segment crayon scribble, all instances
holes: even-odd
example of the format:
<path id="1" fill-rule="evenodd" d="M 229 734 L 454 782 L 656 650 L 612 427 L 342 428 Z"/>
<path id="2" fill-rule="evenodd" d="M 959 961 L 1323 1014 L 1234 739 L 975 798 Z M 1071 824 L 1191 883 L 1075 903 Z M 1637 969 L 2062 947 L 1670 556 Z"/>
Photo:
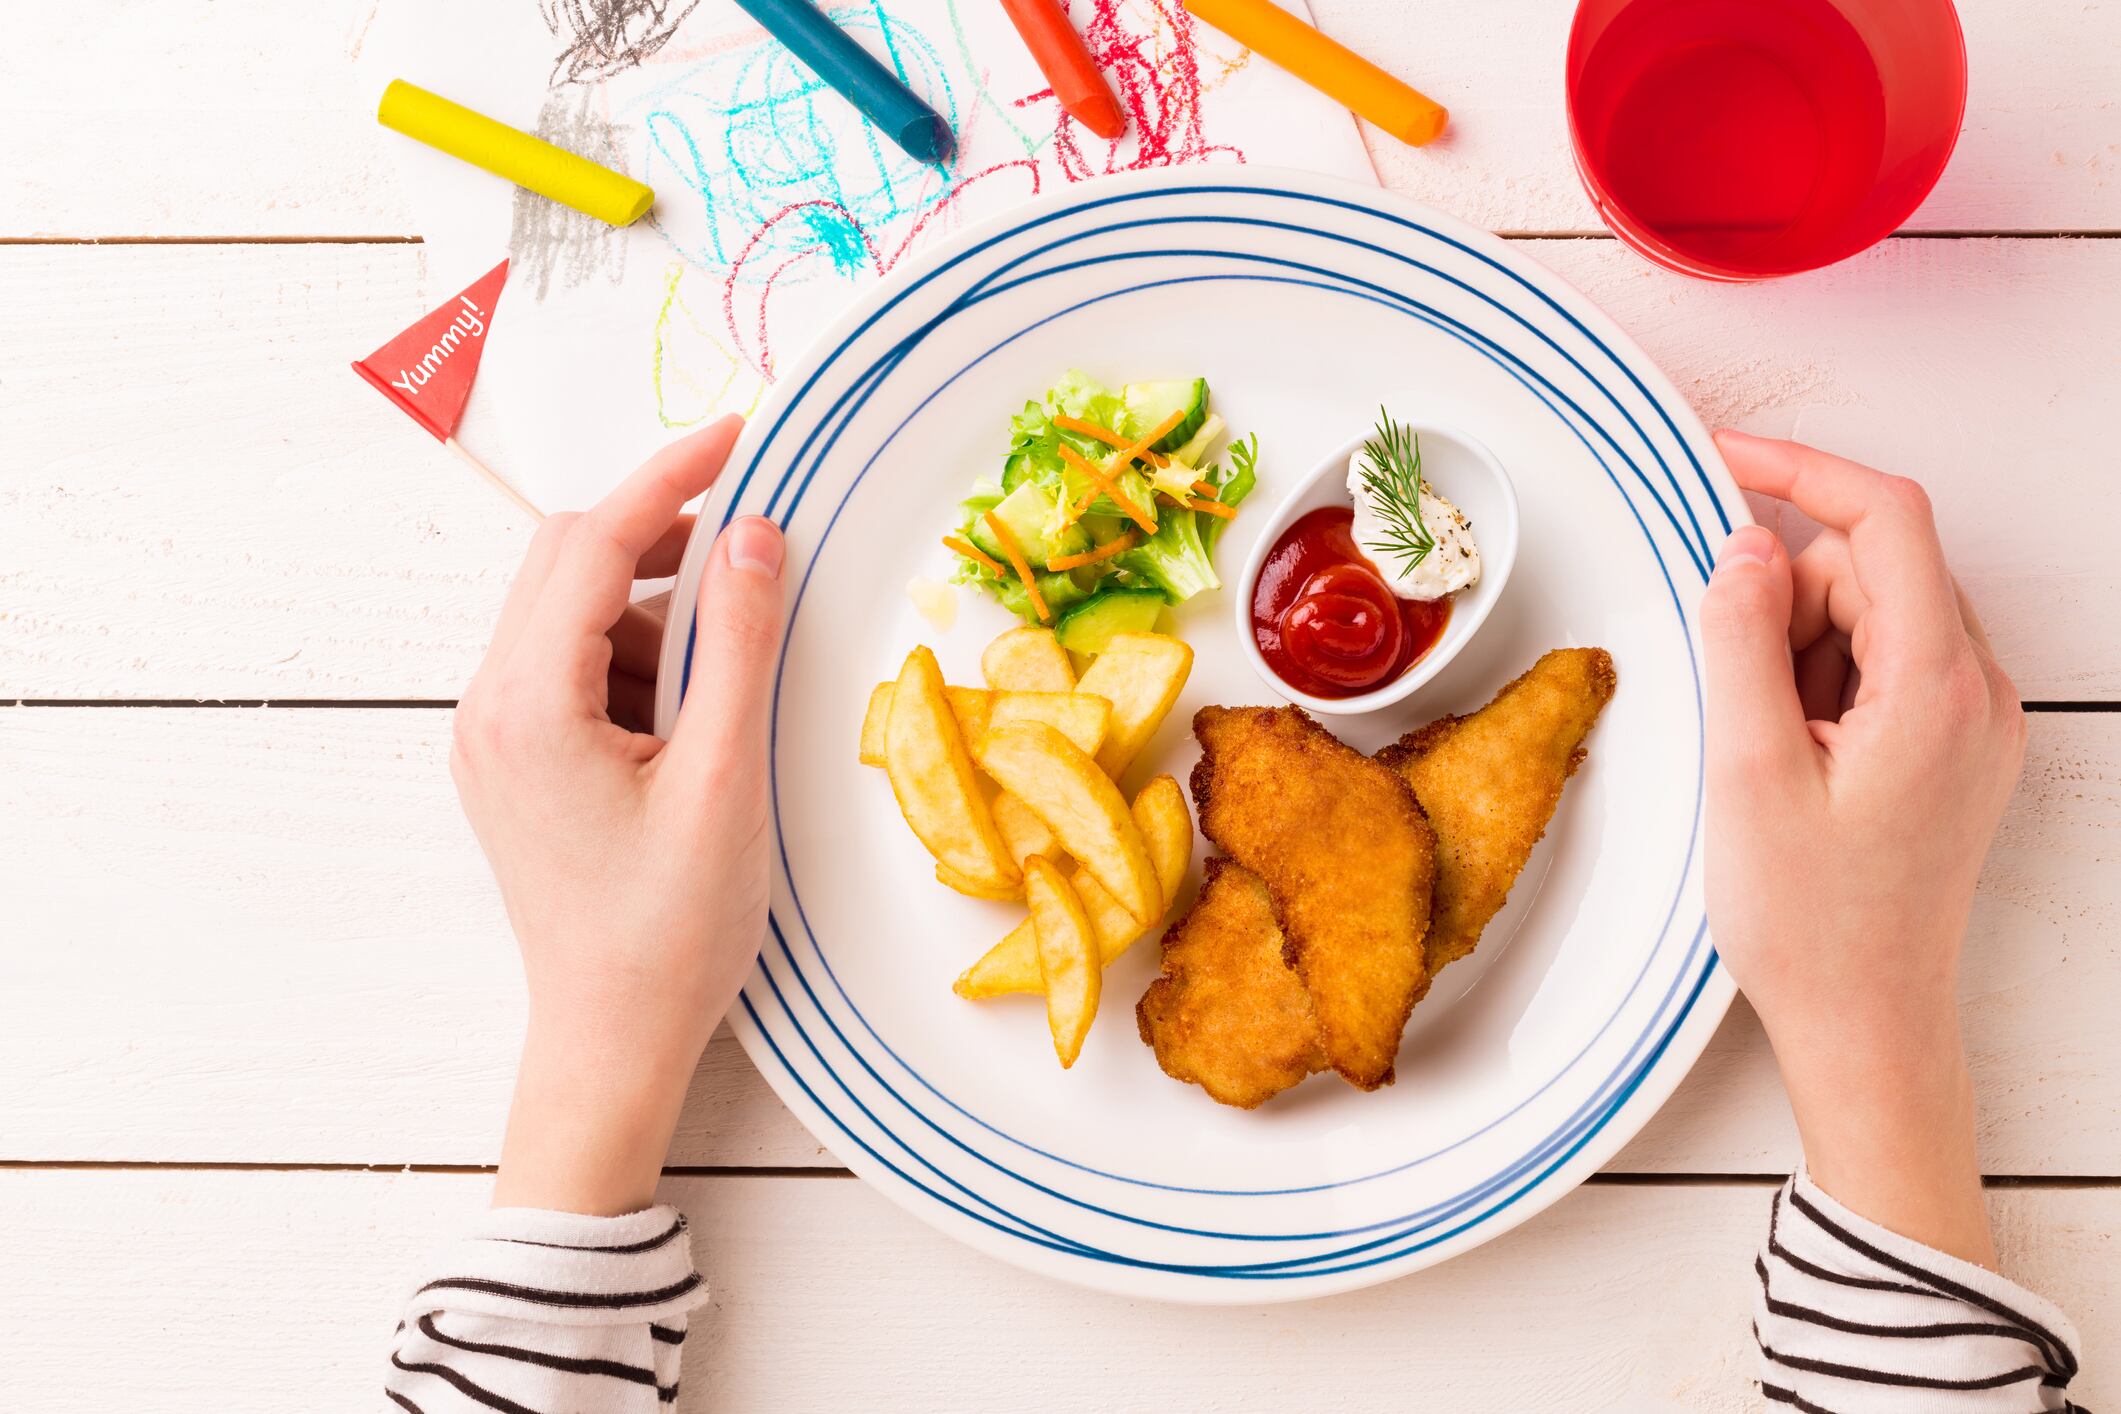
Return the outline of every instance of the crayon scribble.
<path id="1" fill-rule="evenodd" d="M 1009 132 L 1027 157 L 1035 156 L 1040 148 L 1051 142 L 1053 134 L 1049 131 L 1039 133 L 1028 131 L 1016 121 L 1021 104 L 1004 102 L 990 89 L 988 73 L 978 62 L 960 10 L 960 0 L 946 0 L 946 9 L 959 59 L 966 73 L 973 77 L 979 104 L 990 111 Z M 973 0 L 980 4 L 992 4 L 992 0 Z"/>
<path id="2" fill-rule="evenodd" d="M 685 286 L 701 278 L 688 264 L 675 260 L 665 271 L 664 295 L 655 322 L 653 378 L 658 416 L 665 427 L 689 427 L 720 413 L 735 410 L 749 416 L 755 409 L 766 382 L 718 339 L 707 318 L 693 308 Z M 741 384 L 750 388 L 746 399 Z"/>
<path id="3" fill-rule="evenodd" d="M 596 83 L 636 67 L 665 47 L 700 0 L 540 0 L 539 11 L 548 29 L 565 46 L 555 60 L 550 85 Z"/>
<path id="4" fill-rule="evenodd" d="M 837 275 L 880 276 L 890 271 L 912 248 L 931 224 L 948 219 L 973 189 L 1005 183 L 1014 188 L 1003 204 L 1023 200 L 1039 191 L 1039 168 L 1028 159 L 1000 163 L 955 182 L 885 245 L 853 213 L 825 198 L 792 204 L 775 214 L 752 238 L 730 266 L 723 283 L 724 328 L 745 360 L 769 381 L 776 377 L 770 311 L 774 294 L 783 287 L 821 273 L 811 267 L 821 262 Z"/>
<path id="5" fill-rule="evenodd" d="M 952 127 L 958 154 L 939 166 L 919 163 L 886 139 L 782 46 L 756 31 L 639 68 L 618 111 L 636 134 L 638 168 L 660 197 L 650 225 L 675 252 L 655 322 L 653 374 L 659 415 L 668 426 L 689 425 L 738 403 L 753 403 L 776 375 L 775 330 L 816 326 L 856 287 L 888 272 L 926 236 L 971 214 L 997 210 L 1037 193 L 1048 180 L 1073 182 L 1112 172 L 1245 157 L 1236 147 L 1208 140 L 1201 98 L 1247 60 L 1202 56 L 1183 0 L 1074 0 L 1086 35 L 1128 117 L 1129 133 L 1116 143 L 1090 136 L 1054 105 L 1050 89 L 998 94 L 976 56 L 961 8 L 994 0 L 947 0 L 954 65 L 928 35 L 875 0 L 844 0 L 825 9 L 832 22 L 862 37 Z M 1016 155 L 972 169 L 962 155 L 997 147 Z M 715 310 L 701 276 L 719 286 Z"/>
<path id="6" fill-rule="evenodd" d="M 1070 182 L 1099 175 L 1195 163 L 1223 156 L 1243 163 L 1245 155 L 1234 146 L 1209 142 L 1205 134 L 1201 100 L 1204 91 L 1192 17 L 1180 0 L 1139 0 L 1139 4 L 1123 5 L 1120 0 L 1090 0 L 1088 21 L 1083 28 L 1084 40 L 1111 82 L 1127 121 L 1131 140 L 1109 142 L 1090 134 L 1055 105 L 1055 159 Z M 1053 98 L 1049 87 L 1019 99 L 1019 106 Z"/>
<path id="7" fill-rule="evenodd" d="M 557 277 L 562 288 L 576 287 L 601 274 L 614 285 L 623 277 L 626 246 L 623 230 L 522 188 L 515 189 L 510 240 L 513 290 L 534 283 L 534 296 L 543 302 Z M 612 124 L 602 113 L 600 96 L 593 91 L 561 91 L 548 94 L 535 129 L 537 136 L 604 166 L 625 171 L 623 152 L 625 129 Z"/>
<path id="8" fill-rule="evenodd" d="M 723 268 L 781 209 L 793 202 L 819 198 L 838 204 L 867 229 L 910 217 L 941 197 L 948 171 L 918 162 L 856 116 L 847 101 L 776 41 L 764 40 L 684 66 L 627 105 L 646 137 L 646 181 L 664 195 L 658 226 L 683 257 L 704 268 Z M 955 132 L 958 126 L 957 100 L 946 64 L 926 36 L 886 12 L 878 0 L 830 8 L 832 22 L 872 42 L 906 83 L 930 102 Z M 782 231 L 790 251 L 808 248 L 807 232 Z M 697 201 L 690 209 L 673 211 L 670 200 L 689 192 Z"/>
<path id="9" fill-rule="evenodd" d="M 970 170 L 957 157 L 937 166 L 914 160 L 856 115 L 846 101 L 777 43 L 763 39 L 679 66 L 625 106 L 643 133 L 645 178 L 662 194 L 653 225 L 685 262 L 722 278 L 723 336 L 758 376 L 772 378 L 771 305 L 794 286 L 863 282 L 890 269 L 933 224 L 954 218 L 966 193 L 1013 172 L 1011 199 L 1037 193 L 1039 169 L 1028 157 Z M 828 9 L 832 22 L 872 39 L 871 47 L 947 121 L 965 152 L 977 123 L 961 116 L 959 84 L 933 40 L 874 0 Z"/>

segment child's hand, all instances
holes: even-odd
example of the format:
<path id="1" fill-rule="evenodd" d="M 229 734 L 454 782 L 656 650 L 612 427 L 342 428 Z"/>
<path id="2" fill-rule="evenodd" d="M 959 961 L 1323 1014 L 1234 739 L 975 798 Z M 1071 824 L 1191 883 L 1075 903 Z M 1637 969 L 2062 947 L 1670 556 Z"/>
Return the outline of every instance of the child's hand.
<path id="1" fill-rule="evenodd" d="M 1849 1206 L 1909 1236 L 1980 1262 L 1993 1261 L 1972 1146 L 1971 1103 L 1957 1023 L 1956 970 L 1976 877 L 2021 765 L 2026 731 L 2015 693 L 1947 567 L 1925 496 L 1915 484 L 1794 444 L 1720 432 L 1717 440 L 1740 486 L 1791 502 L 1826 528 L 1793 562 L 1774 535 L 1760 526 L 1738 529 L 1726 544 L 1701 606 L 1708 686 L 1708 904 L 1713 940 L 1762 1019 L 1783 1070 L 1814 1179 Z"/>
<path id="2" fill-rule="evenodd" d="M 494 870 L 522 952 L 530 999 L 526 1044 L 494 1202 L 614 1214 L 648 1206 L 694 1065 L 753 962 L 764 932 L 768 885 L 766 763 L 768 701 L 781 628 L 783 543 L 772 522 L 752 517 L 733 522 L 713 549 L 701 580 L 695 675 L 669 742 L 613 722 L 646 722 L 660 646 L 660 624 L 628 603 L 632 580 L 674 574 L 692 525 L 679 508 L 714 482 L 742 424 L 731 416 L 664 449 L 589 513 L 553 516 L 540 528 L 502 610 L 490 650 L 456 711 L 452 771 L 469 819 Z"/>

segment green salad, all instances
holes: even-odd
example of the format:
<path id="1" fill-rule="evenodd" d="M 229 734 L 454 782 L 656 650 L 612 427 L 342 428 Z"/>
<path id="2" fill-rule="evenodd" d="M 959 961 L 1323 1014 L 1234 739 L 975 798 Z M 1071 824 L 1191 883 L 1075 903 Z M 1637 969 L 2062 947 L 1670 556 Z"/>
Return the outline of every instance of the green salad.
<path id="1" fill-rule="evenodd" d="M 1026 623 L 1051 625 L 1065 648 L 1094 656 L 1116 633 L 1153 630 L 1162 609 L 1222 584 L 1213 568 L 1213 550 L 1235 509 L 1256 485 L 1257 438 L 1228 444 L 1226 462 L 1208 459 L 1225 426 L 1210 409 L 1206 379 L 1133 383 L 1114 391 L 1073 370 L 1010 420 L 1010 440 L 997 483 L 982 478 L 961 505 L 956 531 L 944 541 L 958 556 L 955 581 L 983 586 Z"/>

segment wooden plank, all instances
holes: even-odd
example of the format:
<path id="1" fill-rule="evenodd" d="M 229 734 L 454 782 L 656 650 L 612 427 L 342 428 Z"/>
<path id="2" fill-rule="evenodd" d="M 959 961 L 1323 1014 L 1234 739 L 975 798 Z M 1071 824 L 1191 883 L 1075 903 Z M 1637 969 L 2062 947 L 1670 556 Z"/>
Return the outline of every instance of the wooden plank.
<path id="1" fill-rule="evenodd" d="M 449 713 L 439 710 L 300 710 L 16 709 L 0 712 L 0 895 L 21 911 L 9 932 L 39 946 L 0 950 L 0 1049 L 28 1065 L 2 1082 L 6 1157 L 480 1163 L 495 1157 L 522 1023 L 520 972 L 500 902 L 447 779 Z M 727 1039 L 713 1047 L 696 1080 L 676 1161 L 774 1166 L 828 1162 Z"/>
<path id="2" fill-rule="evenodd" d="M 0 342 L 0 465 L 0 682 L 11 697 L 453 697 L 474 667 L 532 524 L 349 371 L 348 362 L 376 347 L 429 305 L 421 247 L 18 248 L 0 251 L 0 303 L 39 335 Z"/>
<path id="3" fill-rule="evenodd" d="M 41 336 L 0 346 L 0 649 L 0 694 L 19 697 L 451 698 L 470 675 L 530 526 L 345 368 L 434 299 L 420 248 L 306 246 L 286 248 L 0 248 L 0 304 Z M 1718 287 L 1658 272 L 1610 242 L 1550 241 L 1521 246 L 1581 286 L 1633 333 L 1709 421 L 1804 437 L 1927 479 L 1958 566 L 2025 696 L 2067 700 L 2121 697 L 2121 579 L 2107 529 L 2121 520 L 2121 482 L 2106 464 L 2108 384 L 2121 359 L 2121 241 L 1897 241 L 1833 273 L 1768 286 Z"/>
<path id="4" fill-rule="evenodd" d="M 0 188 L 0 236 L 325 236 L 411 233 L 411 217 L 392 169 L 388 141 L 356 98 L 348 61 L 371 7 L 360 6 L 344 29 L 272 0 L 197 0 L 180 4 L 102 4 L 100 24 L 74 6 L 45 7 L 19 17 L 8 49 L 21 57 L 0 89 L 0 116 L 37 139 L 11 155 L 10 181 Z M 1573 172 L 1561 95 L 1571 0 L 1424 8 L 1412 22 L 1401 0 L 1310 0 L 1322 27 L 1446 101 L 1455 116 L 1445 140 L 1420 150 L 1365 132 L 1383 180 L 1485 227 L 1532 233 L 1599 228 Z M 2110 107 L 2111 75 L 2121 67 L 2121 8 L 2109 3 L 2063 6 L 1968 0 L 1959 6 L 1972 56 L 1969 108 L 1961 144 L 1937 192 L 1908 225 L 1921 230 L 2075 230 L 2121 228 L 2121 187 Z"/>
<path id="5" fill-rule="evenodd" d="M 10 160 L 10 180 L 0 187 L 0 235 L 19 237 L 267 237 L 413 234 L 412 217 L 394 172 L 385 135 L 356 101 L 349 58 L 372 4 L 327 11 L 264 0 L 201 0 L 168 4 L 104 1 L 16 15 L 0 109 L 11 132 L 35 135 Z"/>
<path id="6" fill-rule="evenodd" d="M 1762 1185 L 1586 1187 L 1521 1228 L 1440 1268 L 1348 1295 L 1280 1308 L 1187 1308 L 1132 1301 L 1059 1286 L 949 1242 L 851 1179 L 720 1177 L 666 1179 L 662 1196 L 686 1209 L 714 1300 L 694 1316 L 677 1409 L 990 1411 L 1314 1408 L 1326 1383 L 1332 1408 L 1537 1409 L 1643 1414 L 1755 1409 L 1749 1312 L 1770 1190 Z M 10 1341 L 11 1410 L 76 1410 L 87 1369 L 103 1405 L 179 1414 L 280 1414 L 293 1403 L 319 1414 L 372 1409 L 397 1308 L 427 1255 L 484 1206 L 488 1184 L 477 1176 L 284 1173 L 54 1172 L 0 1171 L 0 1212 L 18 1268 L 39 1276 L 0 1291 Z M 2121 1191 L 2106 1189 L 2000 1191 L 1991 1196 L 2007 1269 L 2071 1313 L 2090 1359 L 2069 1394 L 2100 1408 L 2121 1397 L 2107 1353 L 2121 1340 Z"/>
<path id="7" fill-rule="evenodd" d="M 448 715 L 440 710 L 14 709 L 0 711 L 0 897 L 10 900 L 9 935 L 33 942 L 0 955 L 0 1159 L 484 1164 L 493 1161 L 523 1013 L 512 943 L 482 859 L 457 812 L 446 770 Z M 2121 1033 L 2111 1023 L 2111 998 L 2121 994 L 2121 713 L 2036 715 L 2027 775 L 2003 828 L 1974 911 L 1964 984 L 1989 1171 L 2007 1174 L 2121 1175 L 2121 1118 L 2097 1100 L 2121 1068 Z M 1630 1172 L 1769 1173 L 1792 1166 L 1797 1146 L 1758 1023 L 1740 1006 L 1679 1094 L 1612 1167 Z M 678 1165 L 830 1165 L 725 1036 L 708 1051 L 672 1157 Z"/>

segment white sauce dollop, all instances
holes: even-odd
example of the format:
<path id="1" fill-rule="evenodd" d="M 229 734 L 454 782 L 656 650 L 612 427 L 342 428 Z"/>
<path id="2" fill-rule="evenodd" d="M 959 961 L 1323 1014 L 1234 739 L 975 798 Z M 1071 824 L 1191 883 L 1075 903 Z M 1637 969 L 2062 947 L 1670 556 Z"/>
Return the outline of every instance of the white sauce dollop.
<path id="1" fill-rule="evenodd" d="M 1363 485 L 1365 454 L 1359 450 L 1349 461 L 1347 483 L 1354 510 L 1352 534 L 1362 554 L 1400 599 L 1436 600 L 1477 582 L 1481 567 L 1480 556 L 1467 516 L 1423 478 L 1419 504 L 1422 522 L 1434 540 L 1434 548 L 1410 570 L 1402 571 L 1403 557 L 1373 547 L 1375 542 L 1384 542 L 1390 533 Z"/>

